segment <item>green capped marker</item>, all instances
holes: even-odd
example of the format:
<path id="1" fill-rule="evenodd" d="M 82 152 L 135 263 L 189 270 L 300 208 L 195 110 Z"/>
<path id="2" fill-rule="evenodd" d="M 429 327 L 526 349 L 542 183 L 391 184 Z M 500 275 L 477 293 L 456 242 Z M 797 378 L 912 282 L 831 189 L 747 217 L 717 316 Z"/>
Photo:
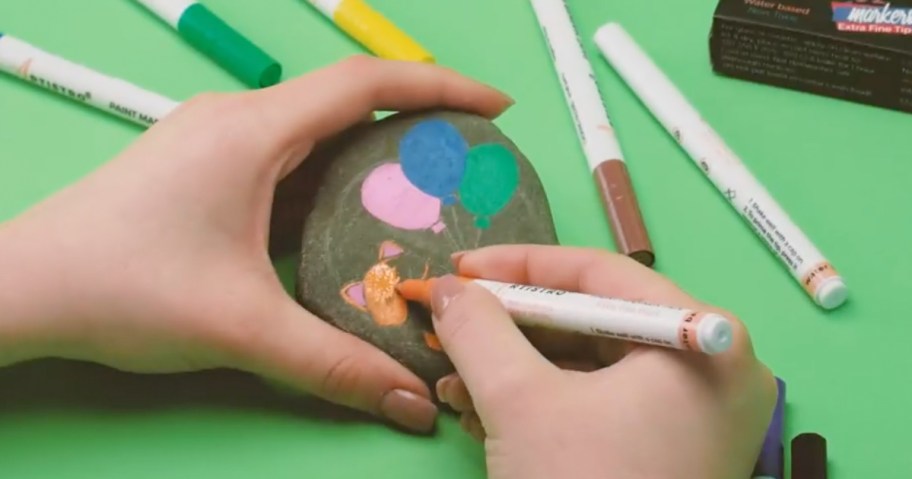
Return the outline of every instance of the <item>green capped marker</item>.
<path id="1" fill-rule="evenodd" d="M 227 24 L 202 4 L 189 0 L 136 0 L 178 31 L 185 40 L 241 80 L 250 87 L 259 88 L 271 86 L 279 82 L 283 70 L 279 63 Z"/>

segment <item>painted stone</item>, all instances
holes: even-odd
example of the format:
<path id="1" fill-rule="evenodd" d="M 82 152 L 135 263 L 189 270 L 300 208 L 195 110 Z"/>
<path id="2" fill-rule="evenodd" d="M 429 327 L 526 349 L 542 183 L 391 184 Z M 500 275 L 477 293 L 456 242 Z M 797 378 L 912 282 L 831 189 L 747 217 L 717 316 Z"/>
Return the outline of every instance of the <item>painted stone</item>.
<path id="1" fill-rule="evenodd" d="M 297 301 L 318 317 L 379 347 L 426 381 L 433 391 L 436 380 L 454 370 L 433 332 L 429 311 L 421 305 L 406 303 L 394 290 L 400 280 L 452 274 L 451 253 L 496 244 L 558 244 L 548 201 L 536 171 L 515 145 L 488 119 L 458 112 L 433 112 L 418 114 L 399 114 L 351 131 L 307 160 L 307 174 L 317 187 L 313 204 L 304 222 L 296 290 Z"/>

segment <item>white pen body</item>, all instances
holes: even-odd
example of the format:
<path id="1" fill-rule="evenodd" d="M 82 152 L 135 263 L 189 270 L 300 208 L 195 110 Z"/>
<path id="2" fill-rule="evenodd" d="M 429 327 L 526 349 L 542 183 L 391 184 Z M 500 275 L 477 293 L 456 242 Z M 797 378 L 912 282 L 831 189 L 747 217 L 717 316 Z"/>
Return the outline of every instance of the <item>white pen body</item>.
<path id="1" fill-rule="evenodd" d="M 558 77 L 579 138 L 582 144 L 590 169 L 594 170 L 603 162 L 609 160 L 624 160 L 623 153 L 616 136 L 597 83 L 593 69 L 586 56 L 578 33 L 563 0 L 530 0 L 549 49 L 556 73 Z"/>
<path id="2" fill-rule="evenodd" d="M 74 100 L 88 104 L 141 125 L 150 126 L 168 114 L 178 106 L 177 102 L 152 92 L 143 89 L 123 80 L 111 77 L 51 54 L 9 35 L 3 35 L 0 39 L 0 69 L 10 74 Z"/>
<path id="3" fill-rule="evenodd" d="M 165 22 L 176 29 L 185 11 L 198 2 L 190 0 L 134 0 L 141 4 L 159 17 Z"/>
<path id="4" fill-rule="evenodd" d="M 523 326 L 546 328 L 595 336 L 600 336 L 684 350 L 701 350 L 696 337 L 696 321 L 700 315 L 695 311 L 603 298 L 581 294 L 486 280 L 476 279 L 472 281 L 493 293 L 501 302 L 517 323 Z"/>
<path id="5" fill-rule="evenodd" d="M 318 10 L 330 19 L 334 19 L 335 12 L 339 9 L 344 0 L 306 0 L 310 3 Z"/>
<path id="6" fill-rule="evenodd" d="M 819 305 L 829 308 L 837 306 L 845 299 L 845 286 L 838 274 L 829 262 L 716 132 L 670 80 L 622 28 L 614 23 L 601 28 L 596 35 L 596 42 L 606 58 L 662 126 L 669 132 L 720 192 L 727 198 L 742 217 L 787 268 L 793 277 Z"/>

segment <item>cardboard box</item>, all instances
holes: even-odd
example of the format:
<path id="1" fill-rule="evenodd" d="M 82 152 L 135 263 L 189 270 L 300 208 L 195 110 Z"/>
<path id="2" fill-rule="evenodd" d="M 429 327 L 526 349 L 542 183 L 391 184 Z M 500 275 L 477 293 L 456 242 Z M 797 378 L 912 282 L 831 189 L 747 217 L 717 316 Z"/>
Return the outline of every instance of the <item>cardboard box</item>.
<path id="1" fill-rule="evenodd" d="M 912 113 L 912 6 L 877 0 L 835 1 L 813 0 L 720 0 L 714 18 L 710 42 L 711 58 L 714 71 L 722 75 Z"/>

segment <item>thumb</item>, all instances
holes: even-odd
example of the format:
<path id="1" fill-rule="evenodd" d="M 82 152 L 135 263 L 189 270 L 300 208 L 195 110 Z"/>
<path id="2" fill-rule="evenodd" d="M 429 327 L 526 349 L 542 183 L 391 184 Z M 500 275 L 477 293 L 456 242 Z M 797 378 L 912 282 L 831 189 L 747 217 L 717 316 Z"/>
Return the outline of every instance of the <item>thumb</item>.
<path id="1" fill-rule="evenodd" d="M 449 275 L 434 280 L 431 291 L 434 326 L 443 347 L 459 373 L 477 406 L 481 410 L 510 402 L 504 397 L 515 396 L 518 388 L 534 384 L 536 378 L 555 368 L 528 341 L 496 297 L 482 287 Z"/>
<path id="2" fill-rule="evenodd" d="M 282 298 L 272 302 L 264 311 L 255 336 L 241 346 L 240 368 L 303 390 L 332 402 L 369 413 L 416 432 L 428 432 L 433 431 L 438 410 L 430 400 L 430 391 L 424 382 L 402 365 L 372 345 L 321 320 L 301 307 L 284 293 Z"/>

